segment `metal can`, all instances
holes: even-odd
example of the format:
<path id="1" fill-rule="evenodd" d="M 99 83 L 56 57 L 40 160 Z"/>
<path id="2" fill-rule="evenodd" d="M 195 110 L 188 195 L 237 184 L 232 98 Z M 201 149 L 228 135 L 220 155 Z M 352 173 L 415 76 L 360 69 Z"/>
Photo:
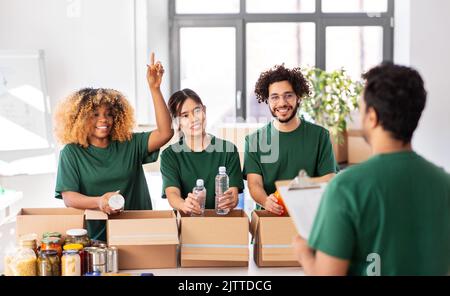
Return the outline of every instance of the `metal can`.
<path id="1" fill-rule="evenodd" d="M 118 264 L 118 248 L 116 247 L 111 247 L 107 248 L 107 272 L 116 273 L 119 271 Z"/>
<path id="2" fill-rule="evenodd" d="M 85 253 L 86 267 L 86 272 L 89 273 L 96 271 L 102 273 L 106 272 L 107 253 L 105 249 L 94 247 L 87 247 L 89 248 L 84 248 Z"/>
<path id="3" fill-rule="evenodd" d="M 107 243 L 103 241 L 95 240 L 91 240 L 91 247 L 106 248 L 107 248 Z"/>

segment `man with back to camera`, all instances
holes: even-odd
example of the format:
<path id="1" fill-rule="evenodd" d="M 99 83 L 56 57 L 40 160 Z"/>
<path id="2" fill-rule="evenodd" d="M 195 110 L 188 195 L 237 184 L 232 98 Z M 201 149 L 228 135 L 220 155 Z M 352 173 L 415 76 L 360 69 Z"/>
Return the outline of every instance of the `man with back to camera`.
<path id="1" fill-rule="evenodd" d="M 366 81 L 363 97 L 360 101 L 360 110 L 364 137 L 372 148 L 373 156 L 365 162 L 351 167 L 342 172 L 329 183 L 324 194 L 308 241 L 298 236 L 294 240 L 294 250 L 307 275 L 445 275 L 449 273 L 450 261 L 450 175 L 413 151 L 411 141 L 426 102 L 426 92 L 423 81 L 418 72 L 410 68 L 389 63 L 384 63 L 372 69 L 362 76 Z"/>

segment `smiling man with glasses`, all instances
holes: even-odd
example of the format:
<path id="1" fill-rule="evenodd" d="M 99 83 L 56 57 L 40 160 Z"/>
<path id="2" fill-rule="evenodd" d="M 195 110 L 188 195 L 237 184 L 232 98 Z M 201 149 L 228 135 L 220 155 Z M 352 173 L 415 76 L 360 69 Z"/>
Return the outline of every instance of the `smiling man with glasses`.
<path id="1" fill-rule="evenodd" d="M 302 74 L 300 68 L 287 69 L 282 65 L 278 65 L 260 75 L 255 88 L 256 98 L 259 103 L 266 102 L 274 120 L 247 137 L 245 143 L 244 168 L 244 175 L 248 182 L 249 190 L 252 197 L 258 205 L 275 214 L 282 215 L 286 210 L 278 204 L 275 195 L 275 181 L 285 179 L 291 179 L 297 176 L 300 170 L 304 169 L 310 177 L 318 177 L 316 181 L 327 181 L 333 177 L 338 169 L 333 153 L 329 132 L 324 128 L 306 121 L 297 115 L 302 99 L 310 93 L 308 83 Z"/>

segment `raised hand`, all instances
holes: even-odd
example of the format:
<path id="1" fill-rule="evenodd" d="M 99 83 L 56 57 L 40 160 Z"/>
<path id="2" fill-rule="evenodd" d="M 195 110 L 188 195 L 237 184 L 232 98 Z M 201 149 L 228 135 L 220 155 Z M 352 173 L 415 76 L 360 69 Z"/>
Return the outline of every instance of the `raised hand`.
<path id="1" fill-rule="evenodd" d="M 160 87 L 162 81 L 162 77 L 164 73 L 164 69 L 160 61 L 155 62 L 155 55 L 152 51 L 150 59 L 150 65 L 147 65 L 147 80 L 150 88 L 155 89 Z"/>

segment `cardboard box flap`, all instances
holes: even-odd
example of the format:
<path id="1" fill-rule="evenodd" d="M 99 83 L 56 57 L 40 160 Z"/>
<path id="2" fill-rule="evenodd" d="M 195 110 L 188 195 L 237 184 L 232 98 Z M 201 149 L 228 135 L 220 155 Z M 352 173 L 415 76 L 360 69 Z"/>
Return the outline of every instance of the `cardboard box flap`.
<path id="1" fill-rule="evenodd" d="M 261 244 L 266 245 L 281 245 L 279 246 L 287 245 L 291 245 L 293 237 L 298 234 L 297 232 L 291 218 L 289 217 L 268 217 L 260 219 L 259 228 L 260 240 Z"/>
<path id="2" fill-rule="evenodd" d="M 86 220 L 108 220 L 108 215 L 105 213 L 101 211 L 97 210 L 85 210 L 84 214 Z"/>
<path id="3" fill-rule="evenodd" d="M 252 243 L 255 239 L 256 234 L 257 235 L 258 226 L 259 222 L 259 217 L 257 213 L 257 211 L 253 211 L 251 216 L 250 231 L 250 232 L 252 236 Z"/>
<path id="4" fill-rule="evenodd" d="M 189 244 L 193 245 L 198 244 L 208 244 L 237 245 L 248 244 L 249 234 L 249 222 L 247 217 L 230 219 L 225 217 L 221 218 L 210 218 L 194 217 L 182 220 L 181 225 L 181 239 L 183 244 Z"/>
<path id="5" fill-rule="evenodd" d="M 83 211 L 71 208 L 25 208 L 20 210 L 16 217 L 16 236 L 17 238 L 24 234 L 31 233 L 36 233 L 38 237 L 38 240 L 40 240 L 44 232 L 58 232 L 65 236 L 67 230 L 75 228 L 84 228 L 84 220 Z"/>
<path id="6" fill-rule="evenodd" d="M 113 215 L 109 216 L 110 221 L 111 220 L 118 219 L 148 219 L 165 218 L 169 218 L 176 219 L 176 217 L 175 213 L 171 210 L 156 211 L 154 210 L 130 210 L 128 211 L 124 211 L 116 215 Z"/>
<path id="7" fill-rule="evenodd" d="M 182 245 L 181 252 L 181 256 L 182 260 L 205 261 L 211 261 L 234 262 L 238 261 L 240 262 L 244 262 L 248 261 L 249 255 L 249 248 L 248 244 L 238 245 L 220 245 L 216 244 L 206 245 L 208 244 L 203 245 L 199 244 L 197 245 L 187 244 Z"/>
<path id="8" fill-rule="evenodd" d="M 231 211 L 226 215 L 217 215 L 213 209 L 206 209 L 204 212 L 204 216 L 198 217 L 191 217 L 190 214 L 186 214 L 182 212 L 178 211 L 177 214 L 179 218 L 204 218 L 208 217 L 225 218 L 237 218 L 241 217 L 244 218 L 244 217 L 248 218 L 247 214 L 243 210 L 239 209 L 235 209 Z"/>
<path id="9" fill-rule="evenodd" d="M 107 230 L 108 244 L 117 246 L 124 245 L 174 245 L 179 244 L 177 224 L 175 219 L 161 218 L 157 218 L 155 219 L 116 219 L 108 220 L 107 225 Z"/>
<path id="10" fill-rule="evenodd" d="M 35 216 L 50 215 L 52 216 L 57 215 L 83 215 L 84 210 L 82 210 L 71 208 L 23 208 L 18 212 L 17 216 L 31 215 Z"/>

